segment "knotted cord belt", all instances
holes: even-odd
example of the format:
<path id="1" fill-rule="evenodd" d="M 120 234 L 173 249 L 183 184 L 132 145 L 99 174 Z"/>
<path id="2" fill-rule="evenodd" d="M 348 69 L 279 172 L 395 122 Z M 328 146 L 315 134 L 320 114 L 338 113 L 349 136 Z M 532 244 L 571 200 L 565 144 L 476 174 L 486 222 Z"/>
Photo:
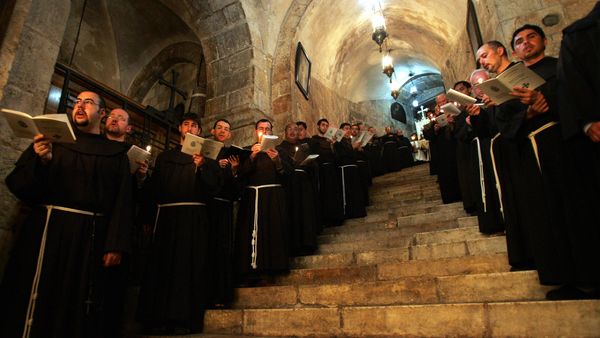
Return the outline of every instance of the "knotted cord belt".
<path id="1" fill-rule="evenodd" d="M 541 164 L 539 158 L 538 148 L 537 143 L 535 139 L 535 136 L 545 130 L 553 126 L 558 124 L 558 122 L 554 121 L 547 123 L 529 134 L 528 137 L 531 142 L 534 153 L 540 173 L 542 172 Z"/>
<path id="2" fill-rule="evenodd" d="M 245 188 L 254 189 L 255 192 L 254 215 L 252 237 L 251 242 L 252 251 L 251 256 L 251 266 L 254 270 L 258 268 L 257 264 L 258 240 L 258 204 L 259 190 L 265 188 L 281 187 L 281 184 L 265 184 L 267 185 L 252 186 L 248 186 Z"/>
<path id="3" fill-rule="evenodd" d="M 229 203 L 232 203 L 232 201 L 224 198 L 217 197 L 213 197 L 213 200 Z"/>
<path id="4" fill-rule="evenodd" d="M 158 204 L 157 207 L 158 207 L 153 230 L 153 237 L 155 233 L 156 232 L 157 226 L 158 221 L 161 208 L 169 207 L 186 206 L 204 206 L 207 204 L 200 202 L 175 202 L 177 203 L 172 203 Z"/>
<path id="5" fill-rule="evenodd" d="M 486 201 L 485 180 L 484 172 L 483 167 L 483 163 L 481 149 L 481 145 L 480 141 L 478 137 L 474 137 L 474 141 L 476 141 L 477 150 L 478 154 L 479 170 L 481 197 L 484 209 L 484 212 L 487 212 Z"/>
<path id="6" fill-rule="evenodd" d="M 501 183 L 500 182 L 496 164 L 494 152 L 494 148 L 493 147 L 496 140 L 502 134 L 498 133 L 491 140 L 490 147 L 490 151 L 493 169 L 496 183 L 496 188 L 499 200 L 500 207 L 500 211 L 503 219 L 505 219 L 503 206 L 502 193 Z"/>
<path id="7" fill-rule="evenodd" d="M 50 219 L 52 212 L 54 209 L 66 212 L 78 214 L 95 217 L 102 217 L 103 214 L 88 211 L 65 207 L 52 205 L 43 205 L 47 210 L 46 219 L 40 245 L 36 267 L 30 295 L 26 317 L 25 326 L 22 337 L 27 338 L 30 336 L 35 311 L 36 301 L 38 297 L 38 290 L 45 253 L 45 248 L 47 237 L 47 232 Z"/>
<path id="8" fill-rule="evenodd" d="M 349 165 L 347 165 L 339 166 L 340 170 L 341 168 L 342 176 L 341 175 L 342 182 L 343 202 L 343 206 L 344 214 L 346 214 L 346 197 L 345 178 L 345 168 L 350 167 L 357 167 L 357 165 L 353 164 Z"/>

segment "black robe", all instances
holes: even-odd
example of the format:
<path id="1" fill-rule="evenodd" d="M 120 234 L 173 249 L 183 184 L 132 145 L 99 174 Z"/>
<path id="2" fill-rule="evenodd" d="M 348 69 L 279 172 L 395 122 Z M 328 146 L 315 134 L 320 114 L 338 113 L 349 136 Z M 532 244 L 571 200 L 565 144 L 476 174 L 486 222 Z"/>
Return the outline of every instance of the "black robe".
<path id="1" fill-rule="evenodd" d="M 376 177 L 382 175 L 386 173 L 383 163 L 381 155 L 382 149 L 379 138 L 374 136 L 373 136 L 372 140 L 363 148 L 371 169 L 372 176 Z"/>
<path id="2" fill-rule="evenodd" d="M 392 172 L 402 170 L 401 153 L 399 149 L 398 149 L 400 145 L 395 135 L 390 133 L 385 135 L 380 139 L 382 146 L 382 155 L 381 155 L 384 166 L 387 172 Z"/>
<path id="3" fill-rule="evenodd" d="M 208 242 L 210 225 L 206 206 L 196 205 L 157 207 L 157 205 L 189 202 L 206 204 L 221 185 L 218 166 L 214 160 L 205 158 L 202 167 L 196 168 L 192 156 L 181 152 L 181 145 L 164 152 L 158 156 L 152 176 L 148 184 L 148 199 L 144 215 L 146 223 L 154 227 L 154 238 L 141 290 L 138 311 L 138 319 L 147 325 L 155 327 L 166 326 L 182 326 L 196 331 L 201 330 L 203 323 L 203 312 L 209 300 L 210 273 L 208 269 L 208 263 L 211 259 Z"/>
<path id="4" fill-rule="evenodd" d="M 317 213 L 316 206 L 316 200 L 318 196 L 316 192 L 316 186 L 313 177 L 314 170 L 310 164 L 306 166 L 299 166 L 294 160 L 297 144 L 293 144 L 285 140 L 277 147 L 281 159 L 288 162 L 290 167 L 294 167 L 294 171 L 287 178 L 284 185 L 286 192 L 290 229 L 289 233 L 290 237 L 290 254 L 295 256 L 298 255 L 307 255 L 313 253 L 317 247 L 316 237 L 320 230 L 320 220 Z"/>
<path id="5" fill-rule="evenodd" d="M 453 130 L 453 134 L 456 140 L 456 154 L 457 172 L 464 210 L 468 213 L 473 213 L 477 211 L 477 198 L 481 196 L 473 193 L 473 181 L 478 181 L 479 171 L 473 172 L 474 165 L 472 164 L 478 159 L 472 157 L 471 150 L 471 143 L 474 137 L 471 126 L 467 124 L 466 119 L 468 115 L 464 109 L 459 115 L 455 117 L 455 124 Z"/>
<path id="6" fill-rule="evenodd" d="M 562 158 L 563 144 L 561 140 L 560 130 L 557 125 L 550 127 L 534 136 L 537 143 L 538 157 L 536 157 L 529 134 L 550 122 L 558 121 L 558 114 L 556 98 L 556 58 L 546 57 L 528 67 L 547 81 L 539 89 L 544 95 L 549 106 L 548 112 L 526 120 L 527 106 L 514 99 L 499 106 L 496 117 L 500 131 L 505 137 L 516 143 L 515 148 L 518 168 L 513 172 L 513 178 L 519 180 L 522 176 L 522 182 L 515 185 L 516 205 L 528 238 L 522 240 L 530 246 L 541 283 L 547 285 L 567 284 L 573 274 L 572 265 L 565 232 L 561 225 L 567 221 L 562 198 L 564 191 L 561 183 L 564 178 Z M 507 240 L 511 233 L 507 231 Z"/>
<path id="7" fill-rule="evenodd" d="M 340 225 L 344 219 L 344 210 L 341 202 L 342 198 L 342 188 L 340 174 L 335 162 L 335 157 L 329 140 L 315 134 L 311 139 L 310 143 L 311 147 L 311 153 L 320 155 L 317 159 L 319 165 L 319 176 L 318 174 L 320 206 L 322 206 L 321 218 L 323 226 L 333 226 Z"/>
<path id="8" fill-rule="evenodd" d="M 343 189 L 343 199 L 339 201 L 344 208 L 346 218 L 358 218 L 366 216 L 366 202 L 364 198 L 367 187 L 364 186 L 364 182 L 360 178 L 358 167 L 356 163 L 356 153 L 352 147 L 350 138 L 344 138 L 334 144 L 335 149 L 336 161 L 340 175 L 340 183 Z"/>
<path id="9" fill-rule="evenodd" d="M 431 150 L 432 163 L 435 155 L 435 169 L 437 173 L 442 199 L 444 204 L 456 202 L 461 200 L 461 193 L 458 178 L 456 154 L 456 141 L 452 135 L 452 125 L 443 126 L 435 132 L 434 124 L 432 124 L 426 130 L 424 127 L 424 135 L 430 142 L 430 149 L 435 148 L 435 152 Z"/>
<path id="10" fill-rule="evenodd" d="M 568 222 L 566 226 L 575 273 L 572 280 L 575 285 L 600 287 L 600 270 L 598 266 L 600 259 L 600 228 L 598 224 L 597 209 L 600 204 L 600 143 L 594 143 L 583 132 L 584 126 L 588 123 L 600 121 L 600 111 L 596 100 L 600 94 L 600 68 L 598 64 L 600 57 L 600 3 L 597 3 L 592 11 L 586 16 L 564 29 L 557 72 L 559 91 L 559 109 L 562 132 L 566 143 L 565 164 L 565 200 Z"/>
<path id="11" fill-rule="evenodd" d="M 412 145 L 410 141 L 407 137 L 403 136 L 396 135 L 398 147 L 399 155 L 401 166 L 401 168 L 406 168 L 412 166 L 414 163 L 413 149 Z"/>
<path id="12" fill-rule="evenodd" d="M 471 173 L 475 179 L 470 180 L 472 194 L 475 198 L 479 228 L 480 232 L 487 234 L 491 234 L 504 231 L 504 221 L 501 209 L 500 201 L 491 153 L 491 138 L 497 134 L 497 129 L 494 122 L 494 108 L 491 107 L 486 109 L 482 108 L 479 115 L 470 117 L 473 139 L 471 142 Z"/>
<path id="13" fill-rule="evenodd" d="M 435 121 L 431 121 L 430 123 L 426 124 L 423 128 L 423 137 L 429 141 L 429 147 L 430 159 L 429 163 L 430 167 L 430 175 L 437 175 L 439 171 L 438 170 L 439 163 L 440 151 L 438 150 L 439 140 L 436 136 L 436 133 L 434 127 L 436 123 Z"/>
<path id="14" fill-rule="evenodd" d="M 241 280 L 254 279 L 263 274 L 272 275 L 288 271 L 289 267 L 288 259 L 289 253 L 288 243 L 289 219 L 286 208 L 285 192 L 283 186 L 283 177 L 291 174 L 292 169 L 287 162 L 281 161 L 279 166 L 264 152 L 259 152 L 254 159 L 248 158 L 241 166 L 238 173 L 239 180 L 245 187 L 242 192 L 236 227 L 236 233 L 235 266 Z M 253 237 L 255 212 L 257 210 L 258 232 Z M 250 186 L 274 185 L 280 186 L 260 188 L 258 191 Z M 252 257 L 254 245 L 256 245 L 256 259 L 254 267 Z M 258 209 L 255 210 L 255 202 L 258 195 Z"/>
<path id="15" fill-rule="evenodd" d="M 230 164 L 224 168 L 220 168 L 223 185 L 217 194 L 208 202 L 209 208 L 210 229 L 209 242 L 209 248 L 212 258 L 209 268 L 211 279 L 211 287 L 212 293 L 210 302 L 216 304 L 221 304 L 226 306 L 232 303 L 235 277 L 234 270 L 234 238 L 235 230 L 233 213 L 234 211 L 234 202 L 238 200 L 241 191 L 241 187 L 237 178 L 233 175 Z M 223 147 L 216 160 L 226 159 L 228 147 Z"/>
<path id="16" fill-rule="evenodd" d="M 25 322 L 25 318 L 47 213 L 46 204 L 102 214 L 97 216 L 84 215 L 55 209 L 51 211 L 48 227 L 31 337 L 50 337 L 109 336 L 106 313 L 102 310 L 106 292 L 113 292 L 107 288 L 107 269 L 102 266 L 102 257 L 107 252 L 129 253 L 132 222 L 131 178 L 128 160 L 120 144 L 106 140 L 103 136 L 77 132 L 76 144 L 53 144 L 53 158 L 47 165 L 43 165 L 31 146 L 20 156 L 15 168 L 6 179 L 7 186 L 21 201 L 32 208 L 18 235 L 0 287 L 0 337 L 20 337 Z"/>

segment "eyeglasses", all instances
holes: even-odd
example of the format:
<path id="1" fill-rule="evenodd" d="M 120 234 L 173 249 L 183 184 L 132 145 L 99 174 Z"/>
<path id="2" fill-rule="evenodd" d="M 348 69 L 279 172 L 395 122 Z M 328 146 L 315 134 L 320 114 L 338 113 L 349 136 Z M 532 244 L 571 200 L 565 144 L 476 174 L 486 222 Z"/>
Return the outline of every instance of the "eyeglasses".
<path id="1" fill-rule="evenodd" d="M 81 100 L 83 99 L 78 99 L 75 101 L 75 105 L 99 105 L 96 103 L 91 99 L 87 99 Z"/>
<path id="2" fill-rule="evenodd" d="M 126 121 L 126 118 L 124 116 L 116 115 L 110 115 L 106 118 L 109 119 L 116 120 L 118 121 L 122 121 L 120 122 Z"/>

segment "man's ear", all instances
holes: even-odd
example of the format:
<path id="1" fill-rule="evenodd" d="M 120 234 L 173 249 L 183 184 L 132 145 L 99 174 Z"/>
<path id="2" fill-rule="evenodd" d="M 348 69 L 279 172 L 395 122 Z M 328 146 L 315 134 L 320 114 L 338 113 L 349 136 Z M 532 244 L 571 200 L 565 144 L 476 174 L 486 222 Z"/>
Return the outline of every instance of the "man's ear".
<path id="1" fill-rule="evenodd" d="M 126 129 L 125 129 L 127 134 L 130 134 L 132 129 L 132 126 L 131 125 L 127 125 Z"/>

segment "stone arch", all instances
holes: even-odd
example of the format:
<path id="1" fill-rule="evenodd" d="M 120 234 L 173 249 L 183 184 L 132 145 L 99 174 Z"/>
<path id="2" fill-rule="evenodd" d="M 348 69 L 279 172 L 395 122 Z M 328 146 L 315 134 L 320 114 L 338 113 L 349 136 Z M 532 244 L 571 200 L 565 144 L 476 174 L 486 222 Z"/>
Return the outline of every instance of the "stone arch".
<path id="1" fill-rule="evenodd" d="M 140 70 L 135 78 L 132 82 L 127 92 L 129 96 L 137 102 L 141 102 L 146 94 L 150 89 L 158 80 L 158 76 L 166 71 L 174 65 L 178 63 L 190 63 L 195 65 L 199 65 L 203 55 L 203 51 L 201 45 L 191 42 L 180 42 L 168 46 L 158 53 L 144 68 Z M 205 74 L 205 70 L 199 70 Z"/>

